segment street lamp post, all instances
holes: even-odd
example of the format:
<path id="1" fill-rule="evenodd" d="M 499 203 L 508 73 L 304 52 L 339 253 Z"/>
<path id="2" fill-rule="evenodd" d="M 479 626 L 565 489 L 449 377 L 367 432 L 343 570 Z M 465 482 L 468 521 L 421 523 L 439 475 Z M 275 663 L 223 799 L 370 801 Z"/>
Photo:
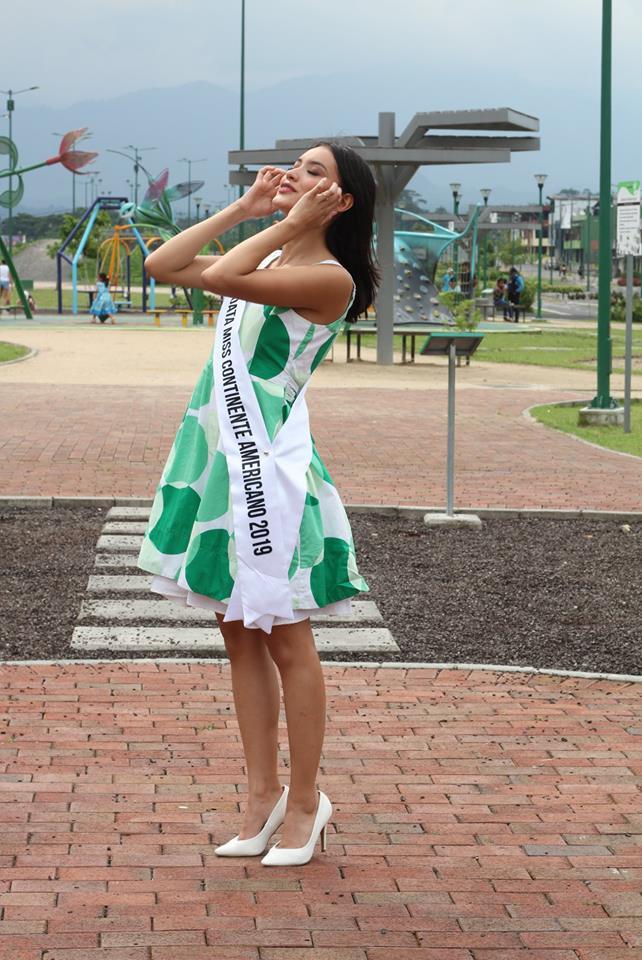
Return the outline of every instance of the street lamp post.
<path id="1" fill-rule="evenodd" d="M 1 90 L 0 93 L 7 95 L 8 99 L 6 104 L 9 122 L 9 140 L 12 140 L 12 114 L 15 108 L 15 102 L 14 97 L 22 93 L 39 89 L 38 85 L 16 91 L 10 90 Z M 8 247 L 10 254 L 13 246 L 13 229 L 12 216 L 13 212 L 12 191 L 13 189 L 12 184 L 13 178 L 10 174 L 8 183 L 9 191 L 8 220 Z"/>
<path id="2" fill-rule="evenodd" d="M 547 197 L 550 204 L 549 208 L 548 229 L 548 248 L 549 270 L 549 274 L 550 284 L 553 285 L 553 257 L 552 252 L 554 248 L 552 243 L 553 235 L 553 225 L 554 219 L 553 215 L 554 205 L 554 198 L 550 196 Z"/>
<path id="3" fill-rule="evenodd" d="M 483 288 L 487 287 L 487 263 L 488 241 L 488 232 L 487 228 L 484 232 L 483 268 Z M 491 193 L 492 192 L 490 188 L 482 188 L 480 192 L 482 196 L 484 204 L 484 208 L 486 209 L 488 205 L 488 201 Z"/>
<path id="4" fill-rule="evenodd" d="M 202 197 L 195 197 L 196 213 L 196 218 L 197 224 L 200 220 L 200 208 L 202 201 Z"/>
<path id="5" fill-rule="evenodd" d="M 134 151 L 134 157 L 121 151 L 108 148 L 106 152 L 110 152 L 127 158 L 133 164 L 134 170 L 134 205 L 138 206 L 138 177 L 139 169 L 145 169 L 140 162 L 140 156 L 141 152 L 158 149 L 154 146 L 141 148 L 133 145 L 126 145 L 125 149 L 130 149 Z"/>
<path id="6" fill-rule="evenodd" d="M 196 159 L 183 157 L 179 162 L 186 162 L 188 166 L 188 191 L 189 189 L 187 200 L 188 200 L 187 217 L 189 227 L 191 224 L 191 186 L 192 182 L 191 173 L 191 167 L 193 163 L 205 162 L 208 158 L 202 158 Z M 202 185 L 199 181 L 199 186 Z"/>
<path id="7" fill-rule="evenodd" d="M 461 194 L 461 183 L 453 182 L 450 186 L 453 198 L 453 211 L 455 219 L 455 228 L 456 226 L 456 219 L 459 214 L 459 201 Z M 455 284 L 457 287 L 458 281 L 458 249 L 456 241 L 455 243 L 453 253 L 453 268 L 455 276 Z"/>
<path id="8" fill-rule="evenodd" d="M 600 181 L 599 213 L 598 319 L 597 328 L 597 391 L 589 406 L 595 410 L 612 410 L 618 406 L 610 393 L 611 350 L 612 346 L 610 335 L 610 307 L 612 264 L 611 185 L 611 110 L 612 0 L 602 0 L 601 77 Z M 595 422 L 599 415 L 592 418 L 580 411 L 581 422 Z"/>
<path id="9" fill-rule="evenodd" d="M 538 255 L 538 269 L 537 292 L 537 308 L 536 317 L 541 320 L 542 314 L 542 259 L 543 237 L 543 187 L 547 177 L 547 174 L 537 174 L 535 177 L 539 192 L 539 224 Z"/>
<path id="10" fill-rule="evenodd" d="M 591 240 L 591 191 L 587 189 L 586 222 L 586 260 L 585 264 L 586 278 L 586 289 L 588 295 L 590 292 L 590 262 Z"/>

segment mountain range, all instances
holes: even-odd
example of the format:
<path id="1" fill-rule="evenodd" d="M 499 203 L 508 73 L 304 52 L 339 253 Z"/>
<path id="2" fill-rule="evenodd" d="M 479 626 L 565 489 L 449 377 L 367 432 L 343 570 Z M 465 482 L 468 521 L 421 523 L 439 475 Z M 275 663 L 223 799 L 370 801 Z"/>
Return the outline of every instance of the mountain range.
<path id="1" fill-rule="evenodd" d="M 379 110 L 397 110 L 397 131 L 402 130 L 415 112 L 436 109 L 457 109 L 507 106 L 540 117 L 542 145 L 541 153 L 516 154 L 510 164 L 422 168 L 409 185 L 425 197 L 430 207 L 452 203 L 448 183 L 456 179 L 463 184 L 462 207 L 479 200 L 480 186 L 493 188 L 491 202 L 516 203 L 534 202 L 537 196 L 533 174 L 543 168 L 550 174 L 545 192 L 555 192 L 566 186 L 595 187 L 598 177 L 598 116 L 591 92 L 587 91 L 583 122 L 575 131 L 570 145 L 568 118 L 549 93 L 518 77 L 510 85 L 510 96 L 495 97 L 495 102 L 477 102 L 469 80 L 454 75 L 446 93 L 412 83 L 412 70 L 401 76 L 351 74 L 303 77 L 246 93 L 246 147 L 270 147 L 280 138 L 352 134 L 376 134 Z M 101 192 L 130 195 L 126 180 L 133 178 L 132 166 L 125 158 L 108 152 L 108 148 L 126 151 L 126 144 L 157 149 L 142 152 L 141 161 L 154 175 L 168 165 L 172 182 L 188 180 L 188 165 L 180 158 L 207 159 L 193 164 L 190 177 L 207 181 L 200 193 L 207 204 L 222 202 L 229 195 L 227 153 L 239 145 L 239 92 L 204 82 L 196 82 L 174 87 L 155 87 L 105 99 L 80 100 L 66 107 L 28 107 L 20 101 L 13 116 L 13 132 L 22 163 L 32 163 L 56 153 L 58 134 L 87 125 L 94 136 L 82 146 L 100 152 L 94 166 L 102 179 Z M 34 214 L 71 207 L 71 175 L 59 166 L 27 175 L 21 209 Z M 619 149 L 623 178 L 640 174 L 626 166 L 626 155 L 640 155 L 640 134 L 629 129 L 629 137 Z M 83 206 L 85 197 L 85 177 L 77 177 L 76 202 Z"/>

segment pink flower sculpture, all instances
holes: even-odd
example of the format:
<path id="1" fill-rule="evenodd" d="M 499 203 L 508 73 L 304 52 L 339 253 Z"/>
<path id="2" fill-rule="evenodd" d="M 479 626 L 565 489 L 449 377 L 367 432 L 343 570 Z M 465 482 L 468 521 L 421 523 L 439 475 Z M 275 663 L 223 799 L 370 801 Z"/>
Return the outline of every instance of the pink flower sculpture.
<path id="1" fill-rule="evenodd" d="M 66 133 L 63 137 L 61 141 L 58 154 L 54 157 L 50 158 L 46 161 L 46 165 L 52 165 L 60 162 L 66 169 L 75 173 L 79 172 L 81 168 L 93 161 L 99 155 L 95 152 L 81 151 L 72 149 L 77 142 L 85 137 L 87 133 L 87 128 L 80 128 L 80 129 Z M 90 171 L 83 171 L 83 175 Z"/>

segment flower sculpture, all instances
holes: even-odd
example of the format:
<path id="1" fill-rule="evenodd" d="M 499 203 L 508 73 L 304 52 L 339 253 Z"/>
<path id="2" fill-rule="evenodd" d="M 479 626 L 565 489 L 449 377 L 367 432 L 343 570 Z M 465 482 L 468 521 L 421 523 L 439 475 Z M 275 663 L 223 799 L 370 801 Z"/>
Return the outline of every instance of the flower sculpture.
<path id="1" fill-rule="evenodd" d="M 77 173 L 85 166 L 96 158 L 98 154 L 94 152 L 80 151 L 73 149 L 76 143 L 87 136 L 87 127 L 65 133 L 61 141 L 58 153 L 45 161 L 22 168 L 18 167 L 18 151 L 16 145 L 10 138 L 0 136 L 0 160 L 4 154 L 8 159 L 8 168 L 0 171 L 0 178 L 11 178 L 8 189 L 0 191 L 0 206 L 10 208 L 16 207 L 24 195 L 24 185 L 22 177 L 25 173 L 35 169 L 60 163 L 68 170 Z M 0 236 L 0 253 L 8 266 L 27 318 L 31 319 L 32 313 L 9 251 Z"/>
<path id="2" fill-rule="evenodd" d="M 121 204 L 120 213 L 121 217 L 134 223 L 135 227 L 154 230 L 164 241 L 180 232 L 171 205 L 175 201 L 182 199 L 199 190 L 205 183 L 201 180 L 179 183 L 171 187 L 167 186 L 169 179 L 169 172 L 166 167 L 155 180 L 148 175 L 148 187 L 142 202 L 137 206 L 132 203 Z"/>
<path id="3" fill-rule="evenodd" d="M 68 170 L 77 173 L 85 166 L 96 158 L 98 154 L 93 152 L 73 150 L 74 145 L 87 136 L 87 128 L 81 128 L 64 135 L 61 141 L 59 151 L 56 155 L 42 162 L 25 167 L 18 168 L 18 151 L 14 142 L 7 137 L 0 137 L 0 154 L 8 155 L 9 165 L 8 169 L 0 171 L 0 178 L 13 177 L 17 179 L 16 185 L 11 188 L 0 193 L 0 206 L 14 207 L 21 201 L 24 191 L 23 174 L 35 169 L 60 163 Z"/>

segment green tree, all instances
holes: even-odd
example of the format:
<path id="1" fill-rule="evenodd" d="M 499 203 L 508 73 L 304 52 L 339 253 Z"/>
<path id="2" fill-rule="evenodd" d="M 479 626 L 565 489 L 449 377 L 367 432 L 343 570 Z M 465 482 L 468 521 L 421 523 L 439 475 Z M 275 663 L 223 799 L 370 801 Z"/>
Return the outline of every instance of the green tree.
<path id="1" fill-rule="evenodd" d="M 526 251 L 518 240 L 513 243 L 510 239 L 499 245 L 496 252 L 496 256 L 500 263 L 506 266 L 516 265 L 520 265 L 524 263 L 527 255 Z"/>
<path id="2" fill-rule="evenodd" d="M 429 210 L 426 199 L 416 191 L 412 189 L 407 188 L 402 190 L 397 202 L 397 207 L 405 209 L 411 212 L 417 213 L 424 216 Z"/>
<path id="3" fill-rule="evenodd" d="M 83 251 L 83 257 L 90 259 L 96 259 L 100 244 L 112 228 L 112 221 L 108 212 L 103 210 L 98 213 L 94 226 Z M 59 229 L 59 239 L 48 246 L 47 253 L 53 259 L 56 255 L 58 248 L 77 224 L 81 218 L 70 214 L 64 214 Z M 77 250 L 84 231 L 80 229 L 65 251 L 73 255 Z"/>

